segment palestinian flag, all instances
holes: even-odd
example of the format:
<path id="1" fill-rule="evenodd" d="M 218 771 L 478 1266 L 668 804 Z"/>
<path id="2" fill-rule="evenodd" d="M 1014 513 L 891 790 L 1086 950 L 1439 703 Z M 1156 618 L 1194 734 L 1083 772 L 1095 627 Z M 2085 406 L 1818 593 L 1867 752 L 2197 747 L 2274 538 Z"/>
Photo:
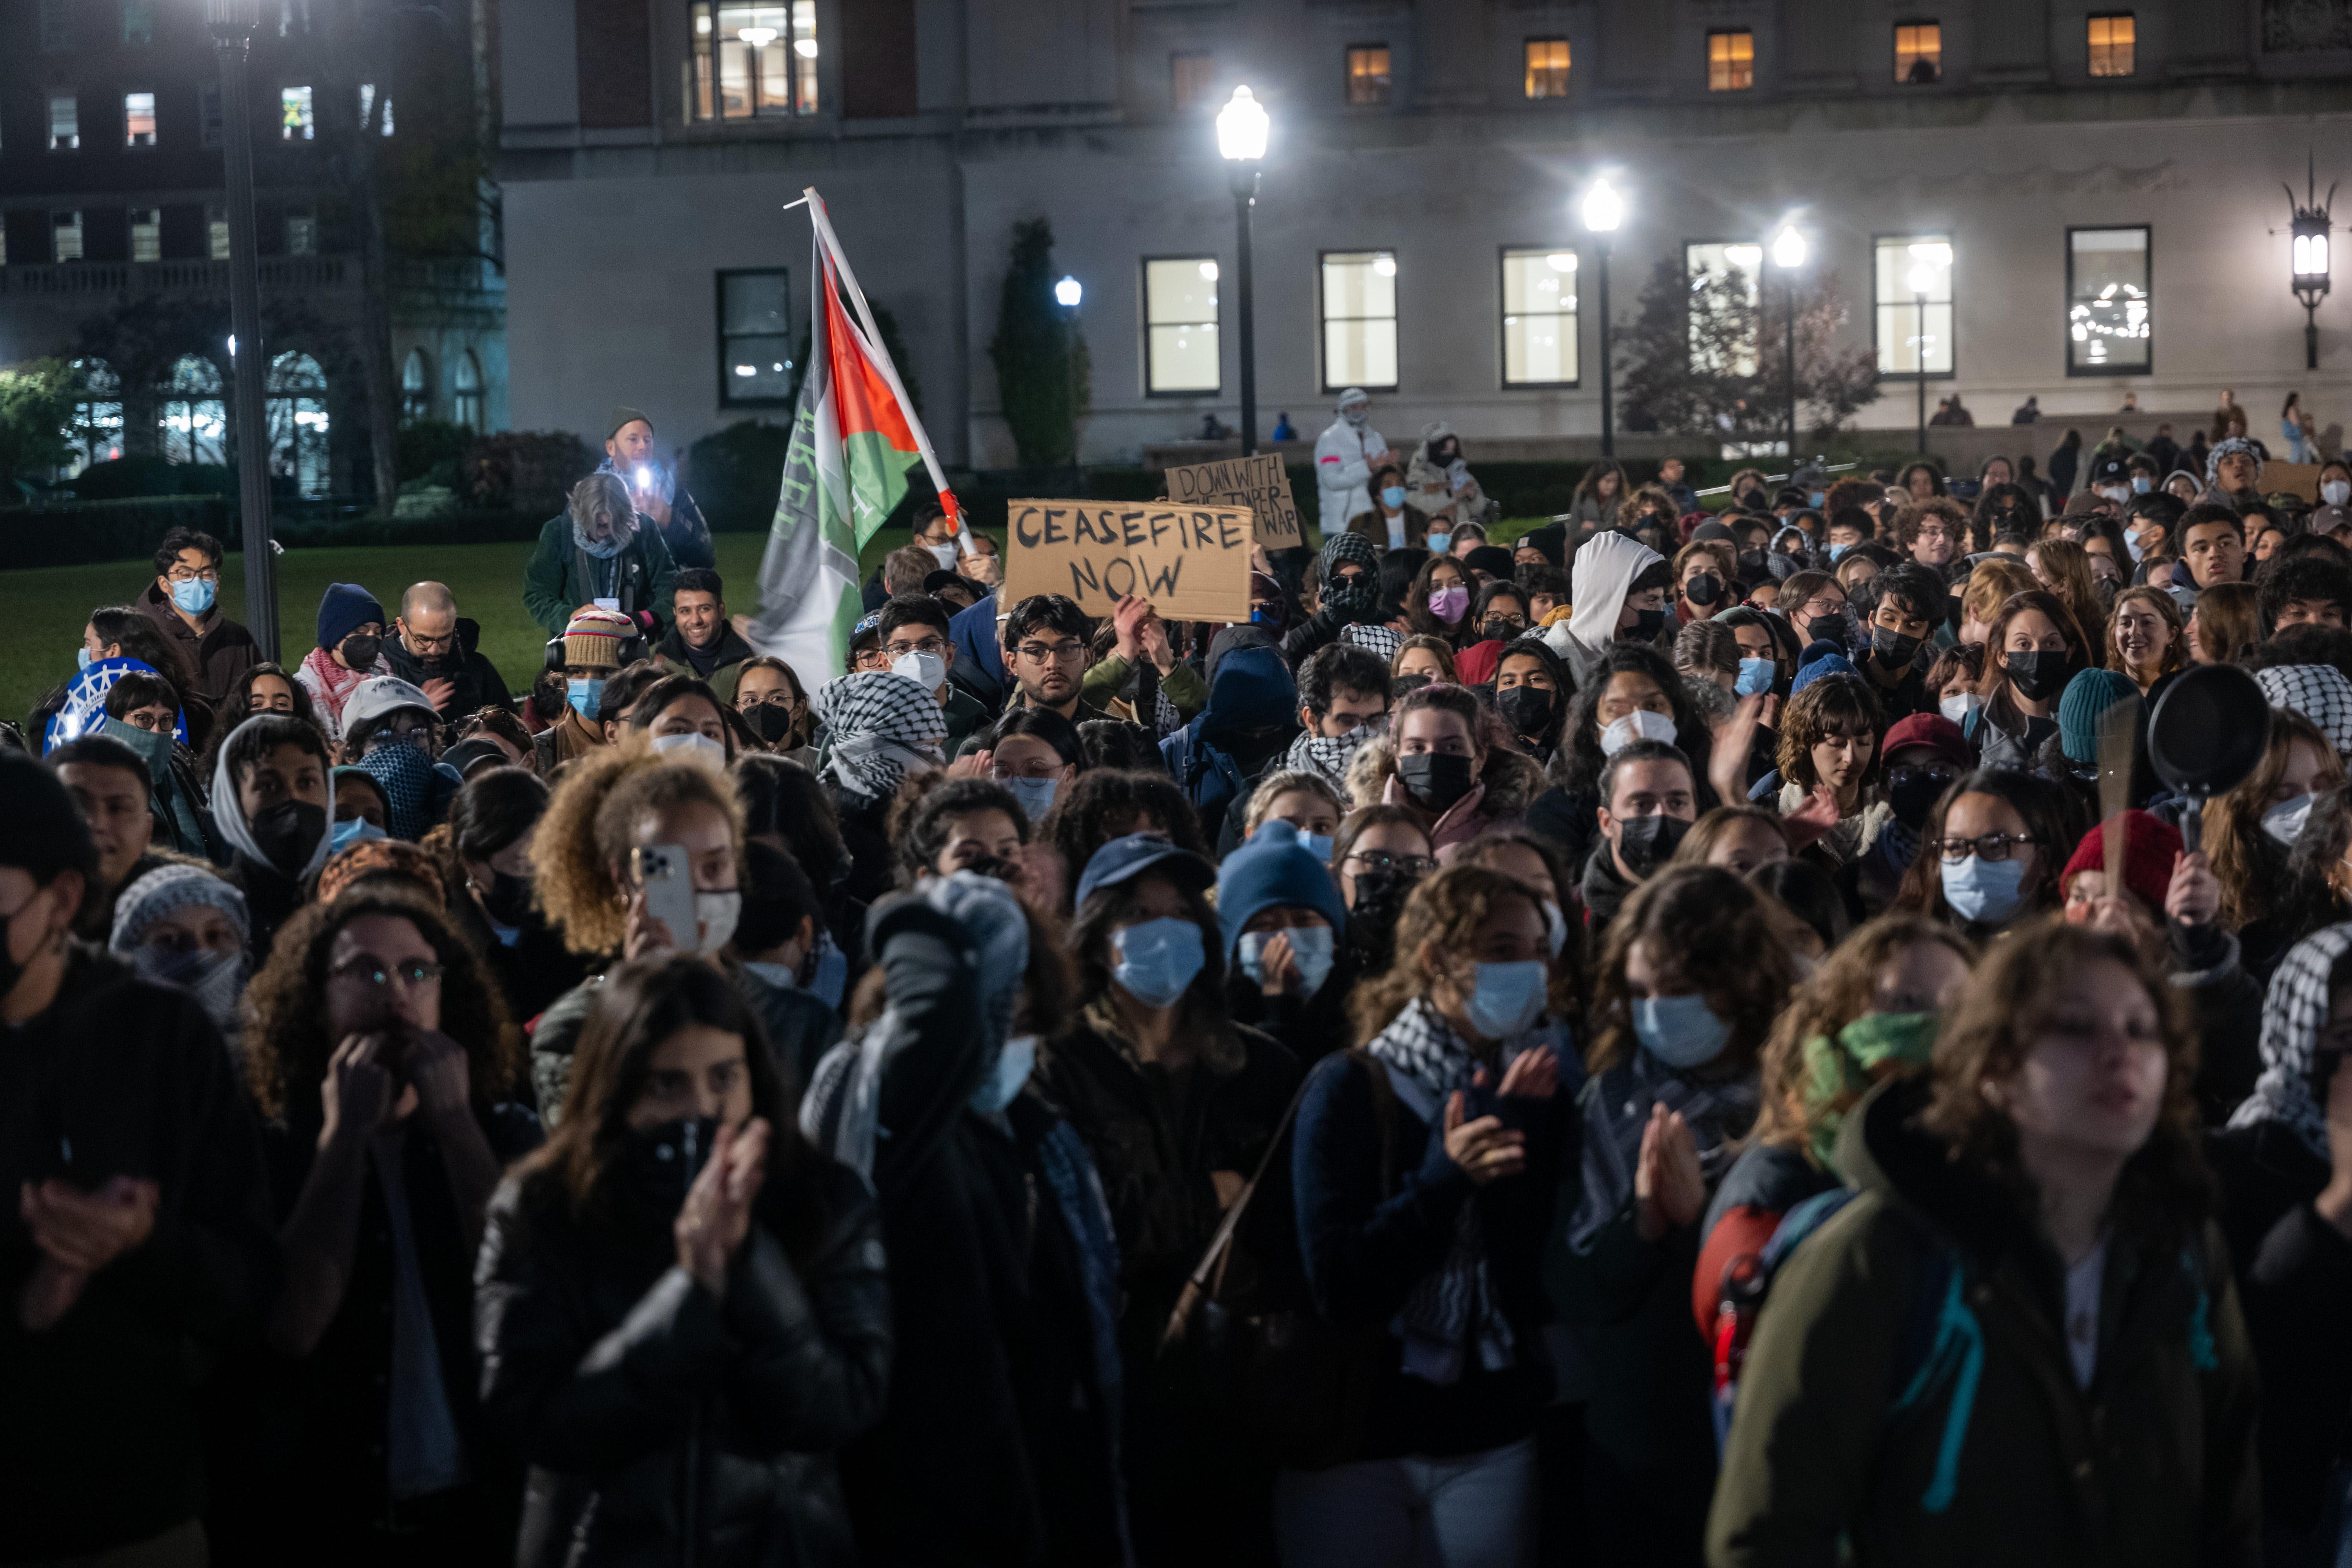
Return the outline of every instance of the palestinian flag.
<path id="1" fill-rule="evenodd" d="M 822 200 L 812 187 L 803 194 L 814 225 L 811 347 L 761 574 L 761 604 L 749 639 L 761 652 L 783 658 L 810 690 L 844 671 L 850 636 L 863 610 L 857 565 L 861 550 L 905 495 L 919 459 L 949 517 L 961 522 L 957 505 L 827 218 Z M 845 292 L 857 309 L 857 321 L 844 307 Z"/>

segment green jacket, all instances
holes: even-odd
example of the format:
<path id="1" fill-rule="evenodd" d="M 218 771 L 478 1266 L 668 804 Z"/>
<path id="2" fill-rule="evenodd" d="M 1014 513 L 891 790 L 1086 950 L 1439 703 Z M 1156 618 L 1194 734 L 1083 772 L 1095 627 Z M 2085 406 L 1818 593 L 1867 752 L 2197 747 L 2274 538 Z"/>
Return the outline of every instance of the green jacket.
<path id="1" fill-rule="evenodd" d="M 1080 683 L 1081 701 L 1106 710 L 1118 700 L 1128 680 L 1131 667 L 1128 659 L 1112 652 L 1087 669 Z M 1181 718 L 1188 721 L 1207 707 L 1209 687 L 1198 669 L 1180 658 L 1161 678 L 1161 688 Z M 1138 721 L 1149 725 L 1152 722 L 1150 715 L 1138 715 Z"/>
<path id="2" fill-rule="evenodd" d="M 544 526 L 527 570 L 523 595 L 528 613 L 550 637 L 562 635 L 576 609 L 593 602 L 600 594 L 582 567 L 585 555 L 576 545 L 568 511 L 552 517 Z M 658 623 L 656 639 L 669 630 L 677 568 L 658 528 L 642 516 L 633 542 L 615 558 L 619 570 L 617 595 L 624 614 L 649 613 Z"/>
<path id="3" fill-rule="evenodd" d="M 718 659 L 706 681 L 722 702 L 732 704 L 744 665 L 758 654 L 730 626 L 722 626 L 717 651 Z M 655 650 L 667 674 L 699 675 L 688 659 L 679 630 L 673 625 Z"/>
<path id="4" fill-rule="evenodd" d="M 1843 1128 L 1837 1159 L 1859 1194 L 1799 1246 L 1779 1270 L 1758 1318 L 1706 1531 L 1712 1568 L 1841 1563 L 1914 1568 L 2165 1568 L 2260 1563 L 2259 1489 L 2253 1435 L 2257 1380 L 2219 1230 L 2206 1224 L 2197 1243 L 2152 1242 L 2122 1220 L 2111 1230 L 2101 1290 L 2096 1364 L 2089 1389 L 2077 1386 L 2063 1334 L 2063 1268 L 2044 1237 L 1990 1182 L 1956 1164 L 1912 1121 L 1925 1086 L 1900 1080 L 1875 1092 Z M 1925 1394 L 1898 1410 L 1906 1385 L 1925 1378 Z M 1955 1352 L 1937 1365 L 1928 1344 Z"/>

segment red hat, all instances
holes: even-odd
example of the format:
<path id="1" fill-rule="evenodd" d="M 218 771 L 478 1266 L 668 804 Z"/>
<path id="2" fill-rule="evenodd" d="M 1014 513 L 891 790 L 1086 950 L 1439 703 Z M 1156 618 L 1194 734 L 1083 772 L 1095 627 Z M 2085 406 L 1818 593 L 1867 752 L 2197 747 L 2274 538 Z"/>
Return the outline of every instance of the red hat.
<path id="1" fill-rule="evenodd" d="M 1911 746 L 1926 746 L 1964 770 L 1975 767 L 1977 757 L 1959 726 L 1938 713 L 1915 713 L 1895 723 L 1887 731 L 1880 748 L 1881 757 L 1892 755 L 1896 750 Z"/>
<path id="2" fill-rule="evenodd" d="M 2184 847 L 2179 831 L 2148 813 L 2133 809 L 2122 815 L 2126 842 L 2123 866 L 2126 886 L 2160 910 L 2164 906 L 2169 888 L 2175 860 Z M 2105 868 L 2104 833 L 2108 823 L 2103 822 L 2086 834 L 2061 872 L 2060 886 L 2063 892 L 2080 871 Z"/>

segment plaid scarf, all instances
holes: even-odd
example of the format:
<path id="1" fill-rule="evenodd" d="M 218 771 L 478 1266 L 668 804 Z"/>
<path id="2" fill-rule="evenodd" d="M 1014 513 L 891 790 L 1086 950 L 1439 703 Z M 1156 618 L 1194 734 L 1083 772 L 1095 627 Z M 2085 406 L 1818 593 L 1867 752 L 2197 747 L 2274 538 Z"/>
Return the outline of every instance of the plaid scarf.
<path id="1" fill-rule="evenodd" d="M 319 683 L 317 692 L 339 731 L 343 709 L 352 690 L 375 671 L 352 671 L 338 663 L 330 650 L 315 647 L 303 659 L 301 667 L 310 672 Z"/>

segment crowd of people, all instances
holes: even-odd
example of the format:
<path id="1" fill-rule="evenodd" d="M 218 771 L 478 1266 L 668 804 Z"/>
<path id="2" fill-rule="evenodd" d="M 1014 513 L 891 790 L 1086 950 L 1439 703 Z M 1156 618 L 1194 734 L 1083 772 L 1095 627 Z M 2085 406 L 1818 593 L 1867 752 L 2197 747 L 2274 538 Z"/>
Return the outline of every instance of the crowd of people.
<path id="1" fill-rule="evenodd" d="M 1999 459 L 1965 505 L 1941 471 L 1733 479 L 1722 510 L 1700 509 L 1681 473 L 1595 465 L 1568 517 L 1507 538 L 1445 426 L 1395 461 L 1355 392 L 1342 400 L 1318 549 L 1254 554 L 1247 621 L 1211 626 L 1003 593 L 996 546 L 930 512 L 882 563 L 839 669 L 794 668 L 743 640 L 715 569 L 677 562 L 625 450 L 548 526 L 525 590 L 547 659 L 518 697 L 446 585 L 331 586 L 291 670 L 219 615 L 219 543 L 174 531 L 135 601 L 91 613 L 79 662 L 0 766 L 0 1153 L 20 1194 L 1 1273 L 0 1562 L 46 1563 L 1395 1565 L 2129 1563 L 2334 1564 L 2345 1539 L 2352 1354 L 2332 1320 L 2352 1266 L 2352 520 L 2264 497 L 2262 452 L 2229 437 L 2193 475 L 2133 455 L 2054 510 Z M 2249 668 L 2273 708 L 2265 752 L 2243 783 L 2201 804 L 2169 794 L 2145 761 L 2146 715 L 2187 668 Z"/>

